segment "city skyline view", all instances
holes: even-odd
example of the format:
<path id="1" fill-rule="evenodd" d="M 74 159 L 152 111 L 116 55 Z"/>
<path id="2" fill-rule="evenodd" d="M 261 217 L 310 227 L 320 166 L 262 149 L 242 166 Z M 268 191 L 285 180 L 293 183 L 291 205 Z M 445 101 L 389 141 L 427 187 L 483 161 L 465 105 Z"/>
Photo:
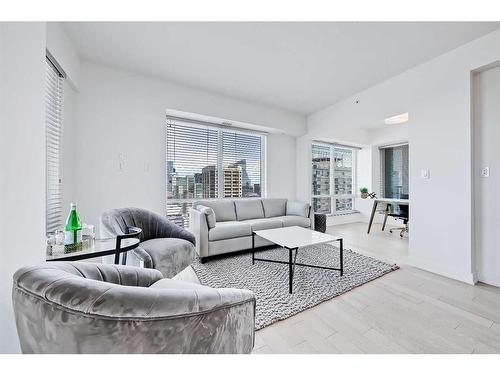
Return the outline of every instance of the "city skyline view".
<path id="1" fill-rule="evenodd" d="M 208 165 L 202 168 L 200 173 L 196 172 L 178 173 L 173 161 L 167 161 L 167 199 L 188 199 L 219 198 L 219 176 L 217 166 L 213 165 Z M 260 177 L 257 183 L 253 183 L 246 166 L 246 159 L 243 159 L 223 167 L 222 197 L 261 197 L 261 188 Z"/>

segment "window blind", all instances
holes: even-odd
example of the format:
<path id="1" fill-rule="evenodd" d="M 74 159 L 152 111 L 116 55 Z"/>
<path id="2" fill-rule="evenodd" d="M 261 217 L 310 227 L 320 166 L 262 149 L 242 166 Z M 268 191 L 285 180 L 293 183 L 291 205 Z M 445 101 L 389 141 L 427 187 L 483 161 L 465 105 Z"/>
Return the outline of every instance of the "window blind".
<path id="1" fill-rule="evenodd" d="M 52 233 L 62 225 L 62 195 L 61 160 L 63 108 L 63 76 L 47 58 L 46 63 L 46 83 L 45 88 L 46 122 L 46 233 Z"/>
<path id="2" fill-rule="evenodd" d="M 197 124 L 192 121 L 187 121 L 167 119 L 166 143 L 167 189 L 167 217 L 178 225 L 187 226 L 189 222 L 189 209 L 194 201 L 199 199 L 220 198 L 233 198 L 258 197 L 262 195 L 263 171 L 262 151 L 263 147 L 263 135 L 243 132 L 229 129 L 208 126 L 203 123 Z"/>

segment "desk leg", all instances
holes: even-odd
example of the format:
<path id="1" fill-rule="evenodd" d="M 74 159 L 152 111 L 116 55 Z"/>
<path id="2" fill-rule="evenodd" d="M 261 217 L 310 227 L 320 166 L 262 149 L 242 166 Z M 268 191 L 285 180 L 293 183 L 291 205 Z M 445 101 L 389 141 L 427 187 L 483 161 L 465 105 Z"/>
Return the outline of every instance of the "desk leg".
<path id="1" fill-rule="evenodd" d="M 370 231 L 374 217 L 376 210 L 378 202 L 375 200 L 373 204 L 373 206 L 369 222 L 367 234 L 368 233 L 369 235 Z"/>
<path id="2" fill-rule="evenodd" d="M 383 223 L 382 230 L 383 232 L 385 229 L 386 223 L 389 211 L 389 204 L 387 204 L 386 207 L 386 209 Z"/>

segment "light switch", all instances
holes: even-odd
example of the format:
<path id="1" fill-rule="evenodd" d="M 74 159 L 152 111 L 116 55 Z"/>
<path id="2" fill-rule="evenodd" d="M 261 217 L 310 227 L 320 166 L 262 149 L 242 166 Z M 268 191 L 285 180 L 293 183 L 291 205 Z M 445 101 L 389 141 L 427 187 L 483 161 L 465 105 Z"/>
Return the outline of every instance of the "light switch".
<path id="1" fill-rule="evenodd" d="M 123 170 L 125 162 L 125 157 L 124 153 L 119 153 L 118 156 L 118 170 L 121 171 Z"/>
<path id="2" fill-rule="evenodd" d="M 489 167 L 483 167 L 481 170 L 481 177 L 489 177 L 490 173 Z"/>
<path id="3" fill-rule="evenodd" d="M 421 178 L 424 179 L 429 179 L 430 177 L 430 173 L 429 169 L 422 169 L 421 172 Z"/>

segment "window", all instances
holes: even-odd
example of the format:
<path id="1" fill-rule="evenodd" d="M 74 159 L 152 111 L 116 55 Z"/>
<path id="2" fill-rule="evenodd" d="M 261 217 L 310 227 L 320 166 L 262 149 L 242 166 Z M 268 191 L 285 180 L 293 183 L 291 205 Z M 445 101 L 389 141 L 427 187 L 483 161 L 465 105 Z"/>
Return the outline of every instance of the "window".
<path id="1" fill-rule="evenodd" d="M 189 220 L 189 209 L 195 200 L 213 198 L 235 198 L 258 197 L 263 196 L 263 155 L 265 136 L 260 134 L 206 125 L 189 121 L 167 119 L 167 155 L 166 159 L 167 171 L 167 217 L 180 226 L 188 226 Z"/>
<path id="2" fill-rule="evenodd" d="M 52 233 L 62 225 L 62 202 L 61 191 L 62 187 L 61 168 L 61 158 L 62 136 L 63 118 L 62 120 L 63 108 L 63 83 L 64 77 L 60 70 L 47 57 L 46 64 L 46 85 L 45 90 L 46 120 L 46 233 Z"/>
<path id="3" fill-rule="evenodd" d="M 353 211 L 354 207 L 354 202 L 355 150 L 351 148 L 341 146 L 322 144 L 312 144 L 312 203 L 314 212 L 330 214 L 344 213 Z"/>
<path id="4" fill-rule="evenodd" d="M 409 145 L 407 144 L 380 148 L 381 172 L 381 196 L 388 198 L 408 198 L 409 192 Z"/>

